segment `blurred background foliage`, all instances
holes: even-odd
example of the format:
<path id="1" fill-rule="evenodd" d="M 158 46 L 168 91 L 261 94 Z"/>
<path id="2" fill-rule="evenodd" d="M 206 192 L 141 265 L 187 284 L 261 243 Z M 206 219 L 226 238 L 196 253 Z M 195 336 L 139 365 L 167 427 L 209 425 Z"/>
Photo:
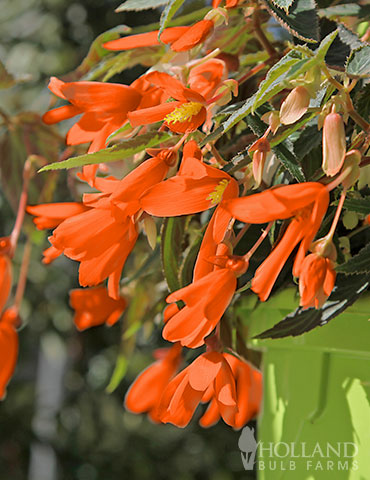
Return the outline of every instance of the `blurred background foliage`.
<path id="1" fill-rule="evenodd" d="M 46 245 L 46 233 L 34 231 L 28 218 L 26 228 L 37 247 L 33 249 L 25 297 L 21 312 L 23 326 L 20 332 L 20 351 L 18 365 L 6 399 L 0 405 L 0 480 L 113 480 L 127 478 L 138 480 L 176 478 L 180 480 L 201 479 L 223 480 L 254 478 L 254 474 L 243 470 L 238 444 L 239 433 L 221 423 L 207 430 L 200 429 L 195 418 L 189 427 L 183 430 L 169 425 L 154 425 L 142 416 L 136 416 L 124 411 L 123 400 L 128 387 L 139 371 L 151 363 L 151 350 L 162 344 L 158 324 L 166 290 L 164 282 L 161 298 L 150 298 L 150 281 L 163 282 L 157 256 L 152 258 L 145 240 L 138 245 L 126 271 L 133 272 L 143 266 L 140 277 L 127 284 L 127 293 L 132 297 L 131 306 L 118 324 L 111 328 L 99 327 L 82 333 L 76 332 L 68 302 L 68 290 L 77 287 L 77 265 L 65 258 L 58 258 L 54 264 L 47 267 L 41 264 L 41 251 Z M 61 77 L 77 67 L 85 56 L 93 39 L 103 32 L 120 24 L 132 26 L 150 23 L 158 19 L 159 11 L 115 13 L 119 0 L 2 0 L 0 12 L 0 58 L 10 73 L 22 81 L 15 86 L 0 92 L 0 108 L 10 118 L 28 110 L 40 114 L 47 110 L 51 98 L 46 87 L 50 75 Z M 0 198 L 0 236 L 8 235 L 12 228 L 21 180 L 20 173 L 26 155 L 23 137 L 14 132 L 8 136 L 0 126 L 0 154 L 3 171 Z M 31 201 L 68 201 L 79 196 L 70 174 L 62 173 L 57 178 L 50 175 L 32 182 Z M 41 133 L 39 117 L 33 115 L 19 118 L 28 125 L 29 139 L 34 148 L 50 162 L 59 152 L 58 134 L 48 131 L 43 152 L 37 150 L 37 139 Z M 121 373 L 127 368 L 126 377 L 112 394 L 105 393 L 116 364 L 119 356 Z M 21 243 L 14 260 L 14 278 L 17 278 L 23 247 Z M 126 72 L 120 80 L 129 84 L 137 74 L 138 70 Z M 131 335 L 138 332 L 136 346 Z"/>

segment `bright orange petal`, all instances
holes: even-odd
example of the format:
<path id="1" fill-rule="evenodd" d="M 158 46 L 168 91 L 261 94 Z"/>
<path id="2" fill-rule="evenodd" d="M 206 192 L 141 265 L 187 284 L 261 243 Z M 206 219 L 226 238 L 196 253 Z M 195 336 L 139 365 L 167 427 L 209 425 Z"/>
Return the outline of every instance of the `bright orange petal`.
<path id="1" fill-rule="evenodd" d="M 202 43 L 213 30 L 215 24 L 210 20 L 201 20 L 192 26 L 177 40 L 171 44 L 171 48 L 173 51 L 180 52 L 189 50 L 201 43 Z"/>

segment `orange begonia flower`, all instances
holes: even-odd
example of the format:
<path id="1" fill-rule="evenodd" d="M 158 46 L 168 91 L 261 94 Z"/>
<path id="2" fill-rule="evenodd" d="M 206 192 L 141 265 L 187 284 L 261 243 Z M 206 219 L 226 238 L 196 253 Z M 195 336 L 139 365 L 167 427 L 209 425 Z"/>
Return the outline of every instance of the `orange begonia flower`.
<path id="1" fill-rule="evenodd" d="M 66 202 L 62 203 L 55 203 L 43 204 L 32 206 L 27 206 L 26 211 L 30 214 L 36 216 L 33 220 L 34 223 L 39 230 L 52 229 L 58 226 L 61 222 L 70 217 L 87 211 L 89 208 L 80 202 Z"/>
<path id="2" fill-rule="evenodd" d="M 195 141 L 191 140 L 185 144 L 183 152 L 183 159 L 177 175 L 152 187 L 141 197 L 140 203 L 144 211 L 152 215 L 161 217 L 185 215 L 201 212 L 218 205 L 207 228 L 200 250 L 194 273 L 195 280 L 213 271 L 213 264 L 206 260 L 211 256 L 216 254 L 217 245 L 222 242 L 232 216 L 228 211 L 223 208 L 224 201 L 233 198 L 237 198 L 239 190 L 237 182 L 225 172 L 202 162 L 202 154 Z"/>
<path id="3" fill-rule="evenodd" d="M 299 290 L 301 298 L 300 305 L 305 308 L 313 307 L 317 309 L 321 308 L 330 295 L 334 287 L 336 278 L 336 274 L 332 260 L 316 253 L 312 253 L 305 257 L 302 263 L 299 279 Z"/>
<path id="4" fill-rule="evenodd" d="M 17 360 L 18 352 L 18 335 L 15 327 L 18 323 L 19 319 L 17 312 L 14 308 L 9 308 L 3 312 L 0 319 L 0 400 L 4 398 L 6 393 L 6 388 L 14 372 Z"/>
<path id="5" fill-rule="evenodd" d="M 123 125 L 126 121 L 128 112 L 136 109 L 142 98 L 141 94 L 132 87 L 120 84 L 112 84 L 100 82 L 72 82 L 66 83 L 52 76 L 48 87 L 55 95 L 70 102 L 70 104 L 46 112 L 43 116 L 43 121 L 48 124 L 54 124 L 81 114 L 83 115 L 69 130 L 66 137 L 66 144 L 71 145 L 76 145 L 84 143 L 91 143 L 88 152 L 92 153 L 105 148 L 108 136 Z M 84 178 L 92 184 L 98 165 L 84 167 Z"/>
<path id="6" fill-rule="evenodd" d="M 96 178 L 96 188 L 102 193 L 90 194 L 85 194 L 83 201 L 89 210 L 66 219 L 55 229 L 49 240 L 55 248 L 62 251 L 67 257 L 80 262 L 79 281 L 81 286 L 94 286 L 100 284 L 107 278 L 109 295 L 113 298 L 118 299 L 118 286 L 122 269 L 129 254 L 135 245 L 138 234 L 136 226 L 136 216 L 141 209 L 139 198 L 148 188 L 162 180 L 176 159 L 176 155 L 170 150 L 162 150 L 154 157 L 144 162 L 120 181 L 113 178 Z"/>
<path id="7" fill-rule="evenodd" d="M 130 122 L 133 127 L 154 123 L 163 120 L 165 125 L 171 130 L 177 133 L 182 133 L 194 131 L 206 120 L 206 101 L 203 95 L 192 89 L 186 87 L 177 79 L 166 73 L 155 71 L 144 76 L 145 80 L 162 89 L 165 94 L 176 100 L 147 108 L 142 108 L 128 113 L 128 117 Z"/>
<path id="8" fill-rule="evenodd" d="M 194 66 L 190 70 L 188 81 L 190 88 L 202 94 L 204 98 L 208 100 L 212 97 L 223 81 L 227 78 L 228 74 L 225 62 L 219 59 L 214 58 Z"/>
<path id="9" fill-rule="evenodd" d="M 183 301 L 185 306 L 167 320 L 163 330 L 163 337 L 171 342 L 180 341 L 182 345 L 191 348 L 196 348 L 204 344 L 204 338 L 209 335 L 216 326 L 231 301 L 237 287 L 237 277 L 244 273 L 248 266 L 242 257 L 231 256 L 227 254 L 229 250 L 227 246 L 222 244 L 217 252 L 221 254 L 208 260 L 214 263 L 214 270 L 206 275 L 187 286 L 170 294 L 166 299 L 167 303 Z"/>
<path id="10" fill-rule="evenodd" d="M 104 324 L 111 326 L 117 322 L 125 309 L 127 304 L 125 299 L 122 297 L 116 300 L 110 297 L 105 287 L 96 287 L 98 288 L 80 289 L 75 289 L 70 291 L 70 305 L 75 311 L 74 322 L 78 330 L 84 330 L 91 327 Z"/>
<path id="11" fill-rule="evenodd" d="M 136 48 L 152 46 L 158 46 L 162 43 L 169 44 L 172 50 L 178 52 L 188 51 L 205 40 L 213 30 L 215 24 L 210 20 L 202 20 L 191 26 L 170 27 L 164 30 L 160 37 L 161 43 L 158 39 L 159 30 L 125 37 L 105 43 L 103 47 L 109 50 L 117 51 L 124 50 L 128 50 Z"/>
<path id="12" fill-rule="evenodd" d="M 151 365 L 138 376 L 131 386 L 125 397 L 125 407 L 130 411 L 134 413 L 143 413 L 147 412 L 150 418 L 155 422 L 159 422 L 158 409 L 163 392 L 167 385 L 177 372 L 182 360 L 181 351 L 182 349 L 180 344 L 176 343 L 171 348 L 158 350 L 154 352 L 154 356 L 160 357 L 157 362 Z"/>
<path id="13" fill-rule="evenodd" d="M 212 398 L 211 408 L 212 415 L 207 412 L 200 423 L 209 426 L 212 420 L 217 420 L 221 416 L 228 425 L 239 428 L 258 411 L 261 395 L 261 380 L 259 372 L 253 371 L 251 379 L 250 368 L 247 364 L 245 368 L 240 361 L 230 359 L 231 355 L 213 351 L 202 354 L 191 364 L 176 376 L 167 386 L 163 393 L 159 408 L 159 419 L 165 423 L 171 423 L 179 427 L 185 427 L 190 421 L 197 407 L 201 401 L 208 401 Z M 214 413 L 217 408 L 217 418 Z"/>
<path id="14" fill-rule="evenodd" d="M 235 380 L 236 390 L 236 401 L 238 410 L 235 414 L 234 419 L 230 418 L 229 424 L 236 429 L 240 429 L 254 417 L 259 413 L 262 397 L 262 376 L 261 372 L 254 368 L 248 363 L 244 362 L 233 355 L 223 352 L 223 356 L 231 368 Z M 223 413 L 219 406 L 213 387 L 208 393 L 208 397 L 206 401 L 210 401 L 209 406 L 199 422 L 201 426 L 208 427 L 213 425 L 218 422 Z M 205 401 L 204 397 L 202 400 Z"/>
<path id="15" fill-rule="evenodd" d="M 2 237 L 0 240 L 0 313 L 1 313 L 8 299 L 11 288 L 12 280 L 12 272 L 11 261 L 9 255 L 11 248 L 10 239 L 7 237 Z"/>
<path id="16" fill-rule="evenodd" d="M 324 185 L 314 182 L 303 183 L 277 187 L 246 197 L 225 201 L 225 208 L 238 220 L 248 223 L 265 223 L 280 219 L 286 219 L 293 217 L 280 241 L 264 262 L 258 268 L 252 281 L 252 290 L 259 295 L 261 301 L 265 301 L 268 297 L 275 282 L 283 266 L 296 246 L 300 243 L 293 267 L 293 276 L 300 276 L 302 262 L 308 249 L 319 228 L 328 206 L 329 200 L 329 193 Z"/>

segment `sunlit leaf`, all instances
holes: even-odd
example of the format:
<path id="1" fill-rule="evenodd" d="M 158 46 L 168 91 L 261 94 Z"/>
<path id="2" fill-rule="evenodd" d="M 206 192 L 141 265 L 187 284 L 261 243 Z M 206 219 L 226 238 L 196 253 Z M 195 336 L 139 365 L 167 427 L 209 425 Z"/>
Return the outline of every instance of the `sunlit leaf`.
<path id="1" fill-rule="evenodd" d="M 84 166 L 85 165 L 114 162 L 125 159 L 148 148 L 154 147 L 167 140 L 173 136 L 171 134 L 163 132 L 150 132 L 131 139 L 123 141 L 119 144 L 103 150 L 93 153 L 70 158 L 67 160 L 45 166 L 38 171 L 41 172 L 50 170 L 67 169 Z"/>

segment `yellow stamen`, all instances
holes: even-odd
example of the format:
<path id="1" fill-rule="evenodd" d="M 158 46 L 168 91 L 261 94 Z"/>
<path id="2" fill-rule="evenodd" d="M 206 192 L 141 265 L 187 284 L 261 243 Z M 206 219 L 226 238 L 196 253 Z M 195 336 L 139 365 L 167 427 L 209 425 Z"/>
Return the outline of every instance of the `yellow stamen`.
<path id="1" fill-rule="evenodd" d="M 211 200 L 211 206 L 214 206 L 221 202 L 223 194 L 225 190 L 229 183 L 229 181 L 225 179 L 222 179 L 216 187 L 214 191 L 210 193 L 206 200 Z"/>
<path id="2" fill-rule="evenodd" d="M 182 104 L 166 116 L 164 120 L 169 124 L 171 123 L 182 122 L 190 120 L 191 118 L 199 113 L 202 107 L 202 104 L 198 102 L 188 102 Z"/>

